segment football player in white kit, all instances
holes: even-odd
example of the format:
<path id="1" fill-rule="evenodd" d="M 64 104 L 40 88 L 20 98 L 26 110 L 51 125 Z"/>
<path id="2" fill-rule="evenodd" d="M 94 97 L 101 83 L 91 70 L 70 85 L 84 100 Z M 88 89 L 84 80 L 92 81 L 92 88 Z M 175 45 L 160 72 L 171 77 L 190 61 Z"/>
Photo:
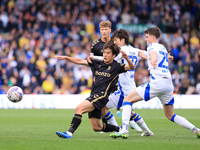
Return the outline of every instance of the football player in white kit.
<path id="1" fill-rule="evenodd" d="M 163 45 L 158 43 L 161 34 L 160 29 L 156 27 L 153 27 L 148 29 L 144 32 L 146 36 L 147 48 L 147 62 L 149 66 L 148 70 L 149 70 L 151 78 L 151 81 L 145 84 L 140 86 L 135 89 L 125 98 L 123 102 L 122 121 L 123 122 L 122 129 L 120 132 L 110 134 L 111 137 L 115 138 L 117 137 L 128 138 L 129 134 L 128 130 L 130 115 L 131 117 L 132 104 L 133 104 L 144 99 L 146 101 L 147 101 L 155 97 L 158 97 L 162 103 L 164 112 L 166 117 L 173 122 L 174 122 L 187 129 L 189 129 L 194 132 L 197 138 L 200 138 L 200 129 L 196 127 L 187 120 L 184 118 L 174 113 L 174 106 L 173 108 L 174 100 L 173 94 L 174 88 L 172 82 L 171 76 L 170 72 L 168 68 L 168 53 L 166 49 Z M 145 131 L 144 131 L 143 135 L 149 136 L 154 135 Z"/>
<path id="2" fill-rule="evenodd" d="M 102 110 L 102 114 L 105 119 L 111 124 L 117 126 L 118 126 L 114 116 L 108 109 L 119 107 L 119 109 L 122 105 L 124 99 L 132 90 L 136 88 L 136 86 L 134 80 L 134 76 L 135 70 L 131 70 L 124 73 L 119 74 L 118 84 L 119 88 L 118 90 L 109 96 L 109 100 L 105 107 Z M 134 48 L 130 45 L 128 45 L 129 41 L 129 36 L 127 31 L 123 29 L 121 29 L 114 32 L 112 38 L 111 38 L 117 46 L 118 45 L 128 56 L 130 58 L 136 67 L 138 60 L 138 53 L 141 52 L 147 53 L 146 52 L 136 48 Z M 152 133 L 153 136 L 153 134 L 148 128 L 146 124 L 140 115 L 135 112 L 132 111 L 130 118 L 129 117 L 130 123 L 130 127 L 135 129 L 138 132 L 147 131 L 145 132 Z M 123 58 L 121 53 L 117 56 L 116 56 L 114 60 L 115 60 L 119 63 L 127 64 L 126 60 L 124 59 Z M 96 56 L 92 56 L 94 57 L 89 57 L 91 58 L 98 59 L 102 59 L 102 57 Z M 139 125 L 140 127 L 137 126 Z"/>

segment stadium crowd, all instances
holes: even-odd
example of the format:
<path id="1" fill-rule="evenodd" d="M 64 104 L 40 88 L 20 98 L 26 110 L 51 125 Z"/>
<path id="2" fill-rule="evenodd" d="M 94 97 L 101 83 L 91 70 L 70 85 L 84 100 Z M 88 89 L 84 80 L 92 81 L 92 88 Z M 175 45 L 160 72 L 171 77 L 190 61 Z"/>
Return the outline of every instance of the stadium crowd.
<path id="1" fill-rule="evenodd" d="M 112 31 L 115 31 L 117 23 L 126 24 L 152 24 L 157 26 L 162 30 L 162 35 L 160 42 L 164 44 L 174 59 L 169 66 L 171 72 L 176 94 L 200 94 L 200 5 L 200 0 L 81 0 L 83 1 L 75 0 L 2 0 L 0 3 L 0 93 L 4 94 L 10 86 L 18 85 L 23 89 L 26 94 L 34 93 L 35 94 L 77 94 L 92 88 L 92 74 L 89 67 L 75 65 L 65 60 L 56 60 L 52 58 L 55 55 L 66 55 L 86 59 L 90 54 L 92 42 L 100 38 L 99 23 L 104 20 L 110 20 L 112 23 Z M 146 60 L 140 59 L 136 69 L 135 78 L 136 84 L 140 85 L 148 81 L 149 77 Z M 129 32 L 131 45 L 137 48 L 146 49 L 145 39 L 144 34 Z"/>

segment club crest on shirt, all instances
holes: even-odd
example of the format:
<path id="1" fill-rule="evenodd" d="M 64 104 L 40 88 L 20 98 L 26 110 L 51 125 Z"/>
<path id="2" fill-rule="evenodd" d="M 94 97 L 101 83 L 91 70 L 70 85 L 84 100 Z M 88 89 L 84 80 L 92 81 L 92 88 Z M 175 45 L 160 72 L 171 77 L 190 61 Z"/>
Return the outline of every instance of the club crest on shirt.
<path id="1" fill-rule="evenodd" d="M 111 66 L 108 66 L 108 70 L 112 69 L 111 68 Z"/>
<path id="2" fill-rule="evenodd" d="M 102 48 L 101 53 L 103 53 L 103 49 Z"/>

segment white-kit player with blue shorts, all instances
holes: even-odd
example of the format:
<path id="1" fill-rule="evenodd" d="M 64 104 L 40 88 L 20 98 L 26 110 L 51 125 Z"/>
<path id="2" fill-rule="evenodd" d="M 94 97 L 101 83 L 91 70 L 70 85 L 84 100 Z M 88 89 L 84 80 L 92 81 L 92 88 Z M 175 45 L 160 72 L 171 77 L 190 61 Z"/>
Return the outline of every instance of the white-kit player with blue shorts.
<path id="1" fill-rule="evenodd" d="M 107 109 L 109 109 L 118 107 L 119 108 L 121 107 L 124 99 L 132 90 L 136 88 L 134 77 L 135 70 L 131 70 L 124 73 L 119 74 L 118 85 L 118 90 L 109 96 L 109 100 L 104 109 L 102 109 L 102 114 L 105 119 L 111 124 L 117 126 L 118 126 L 113 114 Z M 121 50 L 125 52 L 132 61 L 136 67 L 138 60 L 138 56 L 139 52 L 145 52 L 143 53 L 147 52 L 136 48 L 134 48 L 128 44 L 129 42 L 129 36 L 127 31 L 123 29 L 119 29 L 121 30 L 116 30 L 113 34 L 111 38 L 117 46 L 118 45 L 121 49 Z M 153 134 L 148 128 L 146 124 L 140 115 L 135 112 L 132 111 L 131 115 L 129 119 L 130 123 L 130 127 L 135 129 L 137 132 L 148 131 L 148 132 Z M 123 58 L 121 53 L 120 53 L 116 56 L 114 60 L 115 60 L 119 63 L 127 64 L 127 61 Z M 97 56 L 93 56 L 94 59 L 102 59 L 102 57 Z"/>
<path id="2" fill-rule="evenodd" d="M 147 42 L 147 60 L 149 67 L 148 69 L 151 77 L 151 81 L 145 84 L 140 86 L 135 89 L 125 98 L 123 103 L 122 120 L 123 123 L 121 131 L 117 133 L 113 133 L 109 136 L 115 137 L 113 138 L 117 137 L 128 138 L 129 134 L 128 129 L 129 123 L 129 119 L 131 115 L 132 105 L 133 104 L 144 99 L 146 101 L 147 101 L 155 97 L 158 97 L 162 103 L 164 112 L 166 117 L 173 122 L 174 122 L 187 129 L 189 129 L 194 132 L 197 138 L 200 138 L 200 130 L 184 118 L 178 115 L 174 114 L 174 106 L 173 108 L 174 100 L 173 94 L 174 88 L 172 82 L 171 76 L 170 72 L 168 68 L 168 53 L 166 49 L 163 45 L 158 43 L 161 33 L 159 28 L 155 27 L 147 29 L 145 32 L 146 37 L 145 41 Z M 151 136 L 151 134 L 145 132 L 145 130 L 143 134 L 145 134 Z"/>

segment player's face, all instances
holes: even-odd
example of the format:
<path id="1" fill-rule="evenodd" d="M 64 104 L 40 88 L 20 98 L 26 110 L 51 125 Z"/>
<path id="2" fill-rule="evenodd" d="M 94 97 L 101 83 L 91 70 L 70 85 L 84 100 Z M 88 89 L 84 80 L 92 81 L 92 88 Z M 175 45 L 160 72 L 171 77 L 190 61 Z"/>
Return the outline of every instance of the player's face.
<path id="1" fill-rule="evenodd" d="M 100 32 L 102 36 L 102 38 L 109 38 L 110 37 L 111 29 L 108 27 L 101 27 L 100 30 Z"/>
<path id="2" fill-rule="evenodd" d="M 153 42 L 153 36 L 148 34 L 146 34 L 146 36 L 145 40 L 147 44 L 147 46 L 151 43 Z"/>
<path id="3" fill-rule="evenodd" d="M 106 64 L 110 64 L 109 63 L 113 62 L 113 60 L 115 57 L 115 55 L 113 55 L 112 50 L 108 48 L 106 49 L 104 49 L 103 55 L 104 61 Z"/>
<path id="4" fill-rule="evenodd" d="M 124 42 L 123 38 L 121 41 L 120 38 L 115 37 L 114 40 L 114 44 L 115 44 L 120 47 L 125 45 Z"/>

